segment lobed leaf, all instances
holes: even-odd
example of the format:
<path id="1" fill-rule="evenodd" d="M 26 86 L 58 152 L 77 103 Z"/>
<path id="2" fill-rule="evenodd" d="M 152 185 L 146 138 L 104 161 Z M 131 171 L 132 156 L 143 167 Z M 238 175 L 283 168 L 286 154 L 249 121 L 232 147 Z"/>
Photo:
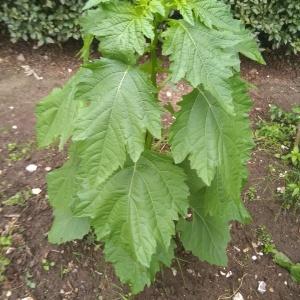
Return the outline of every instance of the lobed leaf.
<path id="1" fill-rule="evenodd" d="M 179 214 L 185 214 L 188 206 L 187 200 L 188 194 L 188 189 L 184 181 L 186 177 L 180 168 L 173 165 L 172 160 L 166 157 L 146 151 L 136 163 L 129 162 L 126 167 L 116 173 L 95 192 L 82 195 L 83 200 L 87 199 L 88 206 L 79 215 L 92 218 L 92 225 L 98 238 L 105 241 L 105 251 L 107 260 L 113 263 L 122 281 L 131 284 L 139 291 L 155 275 L 148 277 L 153 271 L 153 264 L 157 264 L 156 256 L 160 253 L 168 253 L 171 245 L 171 239 L 175 232 L 175 226 L 174 221 L 178 219 Z M 128 262 L 132 267 L 131 271 L 128 270 Z"/>
<path id="2" fill-rule="evenodd" d="M 72 210 L 74 206 L 79 204 L 80 200 L 77 195 L 82 185 L 82 179 L 78 175 L 79 164 L 80 162 L 76 146 L 72 145 L 70 152 L 70 157 L 63 167 L 48 174 L 47 178 L 49 202 L 54 209 L 54 220 L 50 231 L 48 234 L 49 241 L 52 243 L 59 244 L 76 239 L 80 239 L 89 232 L 90 226 L 90 222 L 89 218 L 80 218 L 76 217 Z"/>
<path id="3" fill-rule="evenodd" d="M 60 148 L 64 147 L 63 146 L 70 137 L 72 135 L 76 119 L 80 105 L 80 101 L 75 101 L 75 97 L 77 84 L 80 79 L 88 70 L 84 70 L 80 69 L 64 86 L 65 87 L 55 89 L 37 105 L 36 111 L 37 123 L 36 127 L 37 131 L 37 139 L 39 147 L 45 147 L 59 139 Z"/>
<path id="4" fill-rule="evenodd" d="M 100 39 L 100 50 L 106 57 L 117 58 L 121 57 L 128 61 L 132 61 L 135 53 L 140 55 L 144 54 L 147 44 L 146 37 L 150 39 L 154 38 L 152 19 L 152 15 L 139 10 L 134 6 L 128 3 L 116 1 L 107 5 L 104 5 L 97 9 L 89 11 L 81 20 L 81 25 L 85 34 L 91 34 Z"/>
<path id="5" fill-rule="evenodd" d="M 136 67 L 130 66 L 120 62 L 108 59 L 102 59 L 85 66 L 90 72 L 83 78 L 78 86 L 78 97 L 90 102 L 89 106 L 81 110 L 77 120 L 73 138 L 74 141 L 82 141 L 80 148 L 80 156 L 84 163 L 82 173 L 92 183 L 100 183 L 110 176 L 113 172 L 124 164 L 128 152 L 132 160 L 136 162 L 139 158 L 144 149 L 146 132 L 149 131 L 155 138 L 160 138 L 161 132 L 161 109 L 155 98 L 156 90 L 146 74 Z"/>

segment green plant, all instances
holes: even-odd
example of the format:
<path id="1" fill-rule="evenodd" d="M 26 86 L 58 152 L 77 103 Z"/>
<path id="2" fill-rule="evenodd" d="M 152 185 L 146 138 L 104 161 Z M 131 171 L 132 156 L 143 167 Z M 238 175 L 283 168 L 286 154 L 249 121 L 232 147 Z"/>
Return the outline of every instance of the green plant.
<path id="1" fill-rule="evenodd" d="M 244 23 L 255 31 L 260 33 L 262 38 L 271 42 L 273 48 L 276 49 L 283 46 L 287 47 L 292 52 L 296 53 L 300 51 L 300 3 L 296 0 L 287 0 L 283 1 L 279 0 L 225 0 L 225 2 L 230 3 L 232 6 L 233 11 L 236 17 L 244 22 Z"/>
<path id="2" fill-rule="evenodd" d="M 299 169 L 295 169 L 287 172 L 287 174 L 285 177 L 285 188 L 282 194 L 283 203 L 283 207 L 286 209 L 294 208 L 295 212 L 296 211 L 300 208 L 300 171 Z"/>
<path id="3" fill-rule="evenodd" d="M 8 160 L 14 162 L 21 160 L 27 157 L 31 151 L 32 147 L 32 144 L 30 143 L 21 144 L 13 143 L 8 143 L 7 146 L 8 156 Z"/>
<path id="4" fill-rule="evenodd" d="M 55 262 L 47 260 L 48 259 L 42 259 L 42 267 L 45 271 L 49 271 L 50 269 L 51 268 L 55 266 Z"/>
<path id="5" fill-rule="evenodd" d="M 246 198 L 250 201 L 254 201 L 257 197 L 257 191 L 255 187 L 249 187 L 249 188 L 246 192 L 245 194 Z"/>
<path id="6" fill-rule="evenodd" d="M 258 239 L 262 244 L 263 248 L 263 252 L 266 254 L 271 254 L 273 258 L 273 260 L 276 264 L 285 269 L 288 270 L 291 276 L 294 281 L 300 283 L 300 263 L 294 263 L 283 253 L 277 250 L 277 249 L 272 239 L 272 236 L 268 232 L 265 226 L 261 226 L 257 229 L 257 233 Z"/>
<path id="7" fill-rule="evenodd" d="M 8 265 L 10 264 L 10 260 L 5 256 L 5 252 L 7 248 L 11 246 L 12 243 L 11 238 L 10 236 L 0 236 L 0 283 L 5 280 L 5 278 L 4 274 Z"/>
<path id="8" fill-rule="evenodd" d="M 0 23 L 3 23 L 9 34 L 12 41 L 15 42 L 19 40 L 32 40 L 37 41 L 39 46 L 40 46 L 46 43 L 63 42 L 71 38 L 79 39 L 80 33 L 78 23 L 79 23 L 78 19 L 82 9 L 84 1 L 80 0 L 7 0 L 0 3 Z"/>
<path id="9" fill-rule="evenodd" d="M 278 154 L 276 155 L 283 158 L 290 159 L 294 163 L 296 163 L 298 159 L 297 156 L 297 150 L 294 146 L 294 142 L 297 131 L 297 127 L 300 120 L 300 107 L 298 106 L 294 107 L 291 112 L 287 112 L 283 110 L 277 106 L 271 104 L 269 112 L 270 116 L 270 120 L 266 121 L 264 120 L 260 121 L 257 125 L 258 128 L 255 133 L 256 139 L 259 144 L 265 146 L 268 150 L 272 150 L 274 152 Z M 294 148 L 294 150 L 290 150 Z"/>
<path id="10" fill-rule="evenodd" d="M 30 198 L 30 192 L 26 190 L 24 191 L 19 192 L 12 196 L 8 199 L 2 202 L 3 205 L 8 206 L 13 206 L 15 205 L 24 206 L 26 205 L 26 201 Z"/>
<path id="11" fill-rule="evenodd" d="M 61 149 L 70 139 L 69 158 L 63 167 L 49 174 L 47 179 L 49 200 L 54 210 L 54 222 L 48 236 L 51 243 L 61 243 L 81 238 L 89 232 L 91 225 L 98 239 L 103 242 L 106 259 L 112 262 L 121 281 L 130 285 L 133 293 L 137 293 L 152 282 L 163 264 L 169 266 L 174 256 L 175 243 L 173 239 L 177 231 L 185 248 L 204 260 L 213 264 L 227 265 L 226 249 L 229 237 L 229 220 L 249 221 L 250 217 L 241 200 L 240 193 L 247 174 L 245 165 L 253 144 L 249 127 L 248 113 L 251 106 L 247 84 L 239 77 L 239 52 L 260 62 L 264 62 L 251 35 L 238 21 L 233 19 L 227 6 L 218 0 L 187 1 L 179 0 L 160 0 L 118 1 L 90 0 L 84 8 L 88 9 L 81 21 L 85 38 L 82 53 L 85 63 L 63 88 L 55 90 L 37 106 L 37 137 L 39 145 L 45 147 L 58 140 Z M 154 141 L 160 140 L 162 128 L 161 117 L 166 109 L 159 104 L 156 80 L 158 69 L 160 44 L 162 53 L 170 58 L 169 81 L 174 83 L 184 78 L 195 90 L 183 98 L 180 111 L 175 114 L 175 121 L 170 130 L 168 141 L 171 151 L 161 154 L 155 151 Z M 101 41 L 99 48 L 104 57 L 99 60 L 89 61 L 89 47 L 93 39 Z M 146 53 L 150 53 L 150 68 L 138 65 L 139 57 Z M 174 11 L 180 12 L 182 17 L 174 19 Z"/>

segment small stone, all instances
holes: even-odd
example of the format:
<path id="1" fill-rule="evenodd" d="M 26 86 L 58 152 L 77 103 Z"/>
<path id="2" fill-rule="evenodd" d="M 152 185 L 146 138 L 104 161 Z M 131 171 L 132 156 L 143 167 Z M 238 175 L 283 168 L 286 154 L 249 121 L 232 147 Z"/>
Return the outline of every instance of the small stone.
<path id="1" fill-rule="evenodd" d="M 242 251 L 239 249 L 241 248 L 239 248 L 235 246 L 234 245 L 234 249 L 238 252 Z"/>
<path id="2" fill-rule="evenodd" d="M 25 61 L 25 58 L 23 54 L 22 53 L 17 56 L 17 60 L 23 62 Z"/>
<path id="3" fill-rule="evenodd" d="M 287 285 L 287 281 L 284 281 L 284 285 L 288 286 Z"/>
<path id="4" fill-rule="evenodd" d="M 281 277 L 282 275 L 282 273 L 278 273 L 278 276 Z"/>
<path id="5" fill-rule="evenodd" d="M 53 169 L 51 167 L 45 167 L 45 171 L 49 172 Z"/>
<path id="6" fill-rule="evenodd" d="M 68 72 L 71 73 L 73 72 L 73 70 L 69 68 L 68 67 Z"/>
<path id="7" fill-rule="evenodd" d="M 10 106 L 9 109 L 12 110 L 14 109 L 14 106 Z"/>
<path id="8" fill-rule="evenodd" d="M 272 287 L 268 290 L 272 293 L 274 293 L 274 289 Z"/>
<path id="9" fill-rule="evenodd" d="M 177 273 L 177 270 L 175 268 L 171 268 L 173 276 L 176 277 Z"/>
<path id="10" fill-rule="evenodd" d="M 253 261 L 256 261 L 257 260 L 257 256 L 255 255 L 253 255 L 252 258 Z"/>
<path id="11" fill-rule="evenodd" d="M 167 97 L 170 98 L 172 97 L 172 93 L 169 91 L 167 91 L 166 94 Z"/>
<path id="12" fill-rule="evenodd" d="M 266 291 L 266 283 L 263 281 L 259 281 L 258 284 L 258 292 L 262 294 L 264 294 Z"/>
<path id="13" fill-rule="evenodd" d="M 12 294 L 12 292 L 11 291 L 7 291 L 6 296 L 6 297 L 10 297 Z"/>
<path id="14" fill-rule="evenodd" d="M 230 271 L 226 274 L 226 278 L 232 277 L 233 274 L 232 271 Z"/>
<path id="15" fill-rule="evenodd" d="M 49 56 L 45 55 L 42 57 L 46 60 L 50 59 L 49 58 Z"/>
<path id="16" fill-rule="evenodd" d="M 31 164 L 27 166 L 26 169 L 28 172 L 32 173 L 36 171 L 37 169 L 37 165 L 33 164 Z"/>
<path id="17" fill-rule="evenodd" d="M 244 300 L 244 298 L 240 292 L 238 292 L 234 295 L 233 300 Z"/>
<path id="18" fill-rule="evenodd" d="M 18 128 L 15 124 L 14 126 L 13 124 L 12 129 L 16 130 Z"/>
<path id="19" fill-rule="evenodd" d="M 39 188 L 33 188 L 31 191 L 33 195 L 38 195 L 43 191 Z"/>

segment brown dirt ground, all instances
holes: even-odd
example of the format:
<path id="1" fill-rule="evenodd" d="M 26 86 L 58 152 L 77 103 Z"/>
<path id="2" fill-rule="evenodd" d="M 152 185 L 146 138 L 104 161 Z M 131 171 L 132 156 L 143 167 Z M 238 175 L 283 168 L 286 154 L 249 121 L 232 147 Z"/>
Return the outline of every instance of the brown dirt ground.
<path id="1" fill-rule="evenodd" d="M 62 48 L 50 47 L 34 50 L 28 45 L 22 44 L 12 45 L 3 40 L 0 45 L 0 202 L 22 190 L 41 187 L 42 193 L 29 199 L 25 207 L 13 207 L 1 206 L 0 211 L 0 231 L 13 232 L 13 248 L 8 256 L 11 262 L 6 273 L 7 280 L 0 287 L 0 299 L 20 299 L 31 296 L 34 300 L 48 299 L 65 299 L 104 300 L 121 299 L 127 292 L 127 288 L 122 286 L 114 274 L 112 266 L 104 262 L 101 250 L 89 236 L 84 241 L 72 242 L 65 245 L 55 246 L 48 244 L 46 236 L 52 221 L 52 213 L 46 201 L 45 167 L 57 168 L 63 161 L 63 155 L 54 150 L 37 150 L 34 145 L 34 108 L 37 102 L 55 86 L 59 86 L 70 77 L 79 64 L 74 54 L 78 51 L 78 45 L 69 44 Z M 201 262 L 190 254 L 186 253 L 179 249 L 172 269 L 166 269 L 158 275 L 156 283 L 134 299 L 140 300 L 155 299 L 192 299 L 231 299 L 231 295 L 238 289 L 245 299 L 300 299 L 300 286 L 294 283 L 287 272 L 274 264 L 269 256 L 264 255 L 254 262 L 251 257 L 256 251 L 252 243 L 257 242 L 256 231 L 259 225 L 265 225 L 279 248 L 295 261 L 300 261 L 300 233 L 299 216 L 281 211 L 280 204 L 275 194 L 276 188 L 282 184 L 278 176 L 281 166 L 271 155 L 256 148 L 249 163 L 250 177 L 248 186 L 254 186 L 257 190 L 257 198 L 253 201 L 245 201 L 253 217 L 253 223 L 246 226 L 232 223 L 232 241 L 228 248 L 229 264 L 226 270 Z M 254 125 L 259 118 L 265 118 L 269 103 L 275 103 L 287 109 L 300 102 L 300 79 L 299 72 L 300 58 L 295 57 L 288 59 L 279 55 L 267 56 L 268 66 L 260 66 L 244 60 L 242 71 L 245 77 L 258 87 L 252 91 L 254 106 L 251 116 Z M 7 143 L 31 144 L 31 152 L 23 159 L 17 162 L 10 163 L 7 158 Z M 22 65 L 30 65 L 43 80 L 37 80 L 32 76 L 25 76 Z M 55 262 L 55 266 L 48 271 L 43 270 L 41 262 L 44 257 Z M 259 280 L 264 280 L 267 285 L 267 292 L 261 296 L 257 291 Z M 30 175 L 24 168 L 31 163 L 38 165 L 38 170 Z M 228 278 L 221 275 L 219 271 L 232 271 L 232 276 Z M 271 175 L 268 170 L 271 163 L 279 172 Z M 18 61 L 17 56 L 22 52 L 26 61 Z M 34 289 L 29 287 L 30 280 L 37 285 Z M 18 129 L 12 129 L 15 124 Z"/>

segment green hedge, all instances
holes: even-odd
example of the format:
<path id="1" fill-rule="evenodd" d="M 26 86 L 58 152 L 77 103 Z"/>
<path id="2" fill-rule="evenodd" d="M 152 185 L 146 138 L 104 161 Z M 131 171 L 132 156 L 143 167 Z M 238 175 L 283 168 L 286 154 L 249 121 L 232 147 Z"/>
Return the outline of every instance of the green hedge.
<path id="1" fill-rule="evenodd" d="M 295 53 L 300 52 L 300 0 L 225 0 L 226 2 L 231 4 L 236 17 L 240 19 L 247 25 L 252 28 L 257 32 L 259 32 L 262 38 L 266 38 L 271 44 L 274 50 L 283 46 L 284 46 Z"/>
<path id="2" fill-rule="evenodd" d="M 12 41 L 23 40 L 37 40 L 39 45 L 46 43 L 63 42 L 72 37 L 76 39 L 80 38 L 78 23 L 78 17 L 86 0 L 0 0 L 0 20 L 10 35 Z M 286 46 L 295 53 L 300 52 L 300 0 L 223 0 L 231 4 L 236 17 L 239 18 L 247 25 L 255 31 L 260 33 L 261 37 L 270 41 L 274 49 L 284 46 Z"/>
<path id="3" fill-rule="evenodd" d="M 8 32 L 13 42 L 20 40 L 34 40 L 38 42 L 39 46 L 45 43 L 63 42 L 72 37 L 73 38 L 78 39 L 80 36 L 78 24 L 78 19 L 82 8 L 86 0 L 4 0 L 0 2 L 0 23 L 2 23 L 2 27 Z"/>

